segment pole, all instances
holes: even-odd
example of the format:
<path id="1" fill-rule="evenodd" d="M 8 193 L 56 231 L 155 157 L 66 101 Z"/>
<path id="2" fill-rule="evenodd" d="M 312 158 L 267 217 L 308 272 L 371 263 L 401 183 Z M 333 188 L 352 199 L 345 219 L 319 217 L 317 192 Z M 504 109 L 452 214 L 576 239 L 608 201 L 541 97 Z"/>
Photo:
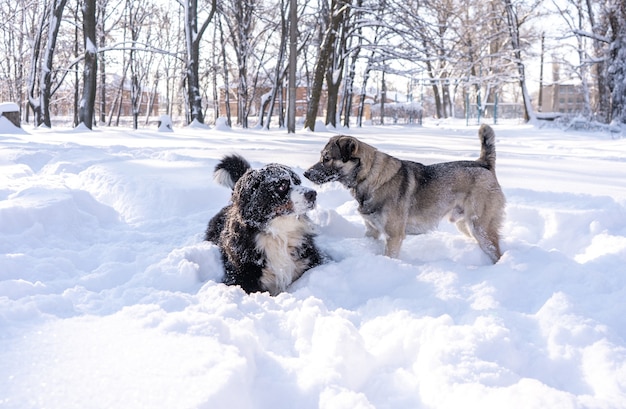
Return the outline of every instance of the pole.
<path id="1" fill-rule="evenodd" d="M 494 125 L 498 124 L 497 123 L 498 107 L 498 95 L 499 94 L 495 93 L 494 114 Z"/>
<path id="2" fill-rule="evenodd" d="M 469 100 L 469 88 L 468 91 L 466 93 L 465 103 L 466 117 L 466 126 L 469 126 L 470 111 Z"/>

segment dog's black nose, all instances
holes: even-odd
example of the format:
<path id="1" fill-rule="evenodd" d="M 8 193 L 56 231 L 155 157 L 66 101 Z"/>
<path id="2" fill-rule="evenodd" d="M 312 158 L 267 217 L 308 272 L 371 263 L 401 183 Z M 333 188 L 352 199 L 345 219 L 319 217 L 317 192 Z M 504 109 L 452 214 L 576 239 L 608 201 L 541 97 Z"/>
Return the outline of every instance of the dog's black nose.
<path id="1" fill-rule="evenodd" d="M 315 190 L 308 190 L 304 195 L 307 201 L 312 202 L 316 200 L 316 194 L 317 194 Z"/>

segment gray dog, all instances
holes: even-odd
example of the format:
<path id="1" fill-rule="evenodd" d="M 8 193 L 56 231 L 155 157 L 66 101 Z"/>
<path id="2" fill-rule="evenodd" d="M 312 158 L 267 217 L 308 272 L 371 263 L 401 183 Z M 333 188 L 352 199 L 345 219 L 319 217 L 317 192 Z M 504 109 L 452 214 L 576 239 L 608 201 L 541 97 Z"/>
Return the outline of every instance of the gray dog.
<path id="1" fill-rule="evenodd" d="M 435 228 L 443 217 L 448 216 L 461 232 L 476 239 L 480 247 L 494 263 L 500 259 L 499 232 L 504 216 L 505 199 L 495 174 L 495 135 L 491 127 L 483 124 L 477 133 L 481 142 L 481 155 L 476 161 L 457 161 L 426 165 L 393 157 L 351 136 L 339 135 L 332 137 L 321 152 L 321 160 L 304 173 L 305 177 L 318 185 L 337 180 L 349 189 L 359 205 L 359 210 L 365 222 L 367 236 L 386 239 L 385 256 L 397 257 L 406 234 L 422 234 Z"/>

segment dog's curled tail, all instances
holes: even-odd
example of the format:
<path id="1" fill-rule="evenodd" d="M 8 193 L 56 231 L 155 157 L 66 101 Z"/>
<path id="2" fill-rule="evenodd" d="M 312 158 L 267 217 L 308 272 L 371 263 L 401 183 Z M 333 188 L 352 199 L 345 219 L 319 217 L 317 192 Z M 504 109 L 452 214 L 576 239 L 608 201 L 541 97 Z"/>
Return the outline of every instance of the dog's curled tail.
<path id="1" fill-rule="evenodd" d="M 222 185 L 233 189 L 236 183 L 251 167 L 247 160 L 239 155 L 234 154 L 223 157 L 221 161 L 215 166 L 213 178 L 216 182 Z"/>
<path id="2" fill-rule="evenodd" d="M 495 134 L 492 128 L 489 125 L 483 124 L 479 127 L 478 135 L 481 142 L 481 153 L 480 157 L 477 161 L 484 163 L 487 167 L 487 168 L 493 172 L 495 172 L 496 153 L 495 146 Z"/>

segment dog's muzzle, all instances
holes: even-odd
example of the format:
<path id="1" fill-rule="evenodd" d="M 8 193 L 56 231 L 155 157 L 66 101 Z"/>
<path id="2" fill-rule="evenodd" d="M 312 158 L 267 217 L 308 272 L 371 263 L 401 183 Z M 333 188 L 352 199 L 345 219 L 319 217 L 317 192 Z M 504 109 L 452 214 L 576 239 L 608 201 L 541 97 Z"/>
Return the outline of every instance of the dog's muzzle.
<path id="1" fill-rule="evenodd" d="M 313 204 L 315 204 L 317 194 L 315 190 L 311 189 L 308 189 L 304 194 L 305 199 L 309 202 Z"/>
<path id="2" fill-rule="evenodd" d="M 294 205 L 294 209 L 296 214 L 302 214 L 309 210 L 315 209 L 317 193 L 314 189 L 302 186 L 298 186 L 292 189 L 291 199 Z"/>
<path id="3" fill-rule="evenodd" d="M 333 181 L 338 180 L 339 175 L 331 169 L 327 167 L 320 163 L 317 163 L 303 173 L 304 177 L 317 184 L 321 184 Z"/>

